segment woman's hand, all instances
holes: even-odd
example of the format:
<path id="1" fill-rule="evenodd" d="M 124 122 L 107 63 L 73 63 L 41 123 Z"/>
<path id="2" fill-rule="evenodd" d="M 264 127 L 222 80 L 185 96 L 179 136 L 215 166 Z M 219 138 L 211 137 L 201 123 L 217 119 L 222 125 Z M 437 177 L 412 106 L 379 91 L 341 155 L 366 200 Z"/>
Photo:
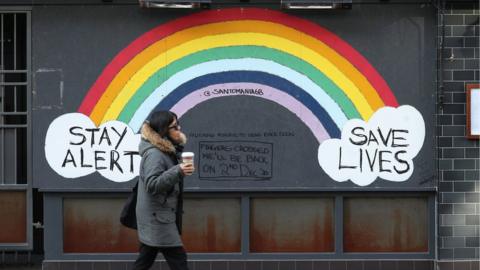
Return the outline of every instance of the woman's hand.
<path id="1" fill-rule="evenodd" d="M 182 174 L 188 176 L 188 175 L 192 175 L 195 169 L 193 164 L 191 163 L 181 163 L 180 166 L 180 168 L 182 172 Z"/>

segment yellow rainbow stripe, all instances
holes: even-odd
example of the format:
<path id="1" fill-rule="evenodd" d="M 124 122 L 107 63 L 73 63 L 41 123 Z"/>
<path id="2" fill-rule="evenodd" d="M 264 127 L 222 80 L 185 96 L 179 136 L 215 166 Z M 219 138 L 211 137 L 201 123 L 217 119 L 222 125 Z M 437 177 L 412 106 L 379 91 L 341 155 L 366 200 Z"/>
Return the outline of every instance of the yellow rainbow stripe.
<path id="1" fill-rule="evenodd" d="M 286 52 L 312 64 L 333 81 L 338 87 L 342 89 L 356 107 L 363 118 L 368 119 L 373 112 L 385 104 L 364 75 L 360 72 L 346 59 L 321 41 L 292 28 L 280 24 L 256 20 L 241 20 L 207 24 L 190 28 L 177 32 L 154 43 L 138 54 L 118 72 L 92 111 L 91 118 L 97 124 L 117 118 L 121 111 L 130 99 L 145 81 L 159 69 L 181 58 L 193 53 L 211 48 L 232 46 L 251 45 L 264 46 Z"/>

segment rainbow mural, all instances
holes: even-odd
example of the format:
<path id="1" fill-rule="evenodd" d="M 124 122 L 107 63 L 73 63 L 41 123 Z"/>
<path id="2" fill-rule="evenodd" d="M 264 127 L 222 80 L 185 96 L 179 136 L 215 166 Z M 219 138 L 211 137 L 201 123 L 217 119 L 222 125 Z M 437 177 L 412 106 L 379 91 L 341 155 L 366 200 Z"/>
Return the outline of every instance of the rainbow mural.
<path id="1" fill-rule="evenodd" d="M 386 82 L 361 54 L 333 33 L 320 26 L 306 20 L 275 11 L 255 8 L 235 8 L 231 9 L 205 11 L 177 19 L 159 26 L 139 37 L 117 55 L 106 67 L 86 95 L 77 111 L 88 116 L 98 125 L 111 120 L 118 120 L 128 124 L 136 132 L 151 112 L 160 109 L 169 109 L 176 112 L 180 117 L 196 105 L 219 96 L 205 95 L 209 88 L 255 88 L 263 90 L 263 95 L 254 96 L 274 101 L 297 115 L 312 131 L 320 143 L 327 138 L 339 138 L 343 125 L 350 119 L 359 118 L 366 121 L 378 109 L 385 106 L 398 107 L 396 99 Z"/>

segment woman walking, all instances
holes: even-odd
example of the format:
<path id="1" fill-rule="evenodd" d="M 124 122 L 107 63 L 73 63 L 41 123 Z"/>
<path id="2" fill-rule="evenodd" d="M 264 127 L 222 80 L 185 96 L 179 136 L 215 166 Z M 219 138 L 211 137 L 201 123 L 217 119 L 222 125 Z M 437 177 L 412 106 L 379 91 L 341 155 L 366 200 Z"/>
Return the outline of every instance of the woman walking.
<path id="1" fill-rule="evenodd" d="M 195 171 L 192 163 L 179 163 L 181 153 L 187 137 L 181 132 L 177 117 L 172 111 L 159 111 L 153 113 L 141 128 L 142 139 L 138 149 L 141 156 L 140 175 L 138 186 L 138 194 L 136 210 L 139 242 L 140 241 L 139 255 L 133 266 L 133 270 L 149 269 L 153 264 L 158 253 L 161 252 L 165 258 L 171 270 L 188 270 L 187 263 L 187 256 L 181 240 L 181 219 L 183 204 L 183 177 L 191 174 Z"/>

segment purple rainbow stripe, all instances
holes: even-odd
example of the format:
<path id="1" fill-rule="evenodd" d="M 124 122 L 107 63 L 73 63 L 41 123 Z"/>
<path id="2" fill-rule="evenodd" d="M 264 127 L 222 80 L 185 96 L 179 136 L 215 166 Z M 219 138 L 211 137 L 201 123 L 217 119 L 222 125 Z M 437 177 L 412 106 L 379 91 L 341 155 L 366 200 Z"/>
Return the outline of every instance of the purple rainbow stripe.
<path id="1" fill-rule="evenodd" d="M 176 113 L 179 118 L 186 113 L 192 108 L 201 103 L 214 98 L 229 96 L 247 95 L 270 100 L 281 105 L 293 113 L 310 128 L 313 134 L 321 144 L 324 140 L 331 138 L 325 128 L 316 116 L 304 105 L 293 97 L 282 91 L 272 87 L 260 84 L 242 82 L 240 83 L 231 83 L 211 85 L 197 90 L 187 95 L 176 103 L 170 110 Z M 263 95 L 231 93 L 214 94 L 214 89 L 262 89 Z"/>

